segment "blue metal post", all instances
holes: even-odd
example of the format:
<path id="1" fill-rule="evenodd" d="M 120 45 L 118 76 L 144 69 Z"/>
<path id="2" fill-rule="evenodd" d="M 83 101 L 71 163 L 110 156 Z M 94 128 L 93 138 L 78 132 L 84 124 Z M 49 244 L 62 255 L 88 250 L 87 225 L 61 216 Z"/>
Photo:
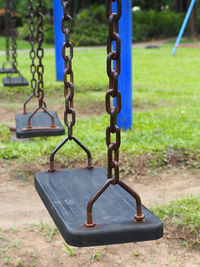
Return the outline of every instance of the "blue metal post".
<path id="1" fill-rule="evenodd" d="M 63 80 L 64 62 L 63 58 L 62 57 L 62 45 L 64 41 L 64 34 L 62 33 L 61 26 L 61 19 L 63 15 L 63 10 L 61 2 L 62 1 L 54 0 L 53 4 L 54 14 L 54 28 L 55 46 L 56 65 L 56 77 L 58 81 Z"/>
<path id="2" fill-rule="evenodd" d="M 175 55 L 177 48 L 180 42 L 183 35 L 189 19 L 193 8 L 196 1 L 197 0 L 192 0 L 191 2 L 188 10 L 183 23 L 180 31 L 178 36 L 174 47 L 172 53 L 172 55 Z"/>
<path id="3" fill-rule="evenodd" d="M 120 128 L 127 130 L 131 129 L 132 125 L 132 0 L 122 1 L 122 16 L 119 23 L 119 32 L 121 40 L 121 72 L 119 78 L 119 89 L 121 93 L 122 103 L 122 107 L 121 111 L 118 115 L 117 119 L 117 123 Z M 117 2 L 113 2 L 114 8 L 116 11 Z M 116 105 L 116 98 L 113 103 Z"/>

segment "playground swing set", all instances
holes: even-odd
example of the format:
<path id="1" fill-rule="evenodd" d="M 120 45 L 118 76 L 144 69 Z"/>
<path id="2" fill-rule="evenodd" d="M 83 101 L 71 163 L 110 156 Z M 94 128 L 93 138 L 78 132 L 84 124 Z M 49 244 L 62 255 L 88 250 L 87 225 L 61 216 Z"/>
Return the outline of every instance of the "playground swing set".
<path id="1" fill-rule="evenodd" d="M 5 26 L 6 46 L 6 60 L 3 64 L 1 69 L 0 67 L 0 74 L 7 74 L 7 78 L 3 78 L 3 82 L 4 86 L 26 86 L 28 85 L 28 81 L 24 78 L 20 72 L 17 67 L 17 56 L 16 35 L 16 20 L 15 16 L 16 12 L 16 1 L 14 0 L 9 1 L 5 0 Z M 12 76 L 16 74 L 19 76 L 15 77 Z M 12 54 L 12 58 L 11 60 L 10 53 Z M 11 45 L 11 49 L 10 50 L 10 45 Z M 11 44 L 10 43 L 11 40 Z"/>
<path id="2" fill-rule="evenodd" d="M 31 62 L 30 69 L 32 75 L 31 84 L 32 89 L 32 93 L 27 99 L 24 104 L 23 109 L 23 114 L 16 114 L 16 134 L 17 138 L 23 138 L 57 136 L 65 134 L 65 130 L 58 118 L 56 112 L 47 110 L 46 103 L 44 100 L 44 80 L 43 82 L 44 66 L 42 61 L 44 54 L 44 50 L 42 46 L 43 40 L 43 9 L 41 0 L 38 1 L 36 13 L 37 19 L 37 36 L 35 39 L 34 32 L 34 16 L 35 16 L 33 4 L 34 0 L 29 0 L 29 14 L 30 22 L 29 20 L 30 36 L 29 41 L 31 46 L 30 55 Z M 27 114 L 27 109 L 26 107 L 29 102 L 35 96 L 38 100 L 38 105 L 33 112 Z M 38 44 L 37 51 L 34 49 L 36 39 Z M 36 53 L 38 60 L 38 64 L 36 67 L 35 63 Z M 38 83 L 35 77 L 36 71 L 38 78 Z M 35 92 L 37 87 L 37 93 Z M 43 110 L 39 112 L 39 110 Z"/>
<path id="3" fill-rule="evenodd" d="M 119 127 L 117 125 L 117 116 L 121 109 L 121 96 L 118 86 L 118 80 L 120 73 L 121 64 L 120 60 L 121 50 L 121 42 L 119 34 L 119 23 L 122 12 L 122 0 L 106 0 L 106 11 L 109 24 L 109 33 L 107 41 L 107 74 L 109 78 L 109 89 L 106 93 L 106 109 L 110 117 L 110 124 L 107 128 L 106 133 L 106 142 L 108 150 L 107 168 L 93 168 L 92 163 L 91 152 L 73 135 L 73 127 L 75 124 L 76 114 L 73 107 L 74 89 L 74 77 L 72 68 L 73 50 L 73 46 L 70 40 L 70 34 L 72 30 L 71 0 L 61 0 L 63 9 L 62 30 L 65 36 L 65 41 L 62 48 L 62 54 L 65 62 L 64 77 L 64 88 L 65 104 L 64 121 L 68 131 L 68 136 L 55 148 L 50 157 L 50 166 L 49 171 L 37 173 L 34 178 L 36 189 L 42 200 L 64 239 L 67 243 L 74 246 L 83 247 L 153 240 L 163 237 L 163 225 L 161 221 L 142 205 L 140 196 L 119 178 L 119 150 L 121 142 L 121 135 Z M 76 169 L 56 170 L 54 164 L 54 159 L 55 155 L 65 143 L 73 140 L 87 153 L 88 163 L 86 169 Z M 117 12 L 113 11 L 113 2 L 117 2 Z M 116 107 L 111 103 L 114 98 L 116 99 Z M 114 143 L 112 140 L 112 135 L 115 139 Z M 115 42 L 115 49 L 112 47 Z"/>

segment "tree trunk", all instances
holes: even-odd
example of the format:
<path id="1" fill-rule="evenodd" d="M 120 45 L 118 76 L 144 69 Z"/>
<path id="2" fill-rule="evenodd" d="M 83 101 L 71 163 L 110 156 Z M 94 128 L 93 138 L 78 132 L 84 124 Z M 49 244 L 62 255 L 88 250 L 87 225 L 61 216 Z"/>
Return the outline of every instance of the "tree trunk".
<path id="1" fill-rule="evenodd" d="M 176 12 L 186 12 L 187 10 L 187 0 L 176 0 L 175 3 L 175 7 L 174 8 Z"/>
<path id="2" fill-rule="evenodd" d="M 188 38 L 192 39 L 194 40 L 198 38 L 198 33 L 197 16 L 197 4 L 196 2 L 193 8 L 192 12 L 189 19 L 186 31 Z M 182 12 L 186 14 L 187 11 L 191 2 L 191 0 L 176 0 L 175 3 L 174 8 L 175 12 Z"/>
<path id="3" fill-rule="evenodd" d="M 197 3 L 195 3 L 194 7 L 191 14 L 188 24 L 187 34 L 190 39 L 196 40 L 198 38 L 198 34 L 197 17 Z M 187 2 L 187 8 L 188 8 L 191 1 L 189 0 L 187 0 L 188 4 Z"/>

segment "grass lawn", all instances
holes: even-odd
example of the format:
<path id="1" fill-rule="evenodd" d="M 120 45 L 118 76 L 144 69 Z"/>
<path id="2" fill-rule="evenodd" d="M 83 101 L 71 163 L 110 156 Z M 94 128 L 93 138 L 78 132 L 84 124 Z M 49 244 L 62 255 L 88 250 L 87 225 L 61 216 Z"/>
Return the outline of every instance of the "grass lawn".
<path id="1" fill-rule="evenodd" d="M 133 127 L 132 131 L 122 132 L 122 140 L 121 151 L 132 156 L 136 154 L 145 153 L 157 154 L 161 159 L 165 160 L 167 150 L 181 150 L 185 153 L 194 155 L 199 154 L 200 148 L 199 138 L 200 128 L 199 120 L 200 114 L 200 86 L 197 71 L 200 59 L 197 49 L 179 49 L 175 57 L 170 56 L 172 46 L 166 46 L 156 50 L 149 50 L 142 48 L 133 49 Z M 86 103 L 92 101 L 97 103 L 104 101 L 104 97 L 108 82 L 105 70 L 106 53 L 104 49 L 98 49 L 96 50 L 79 50 L 75 51 L 73 65 L 75 80 L 75 105 Z M 100 115 L 90 118 L 78 119 L 74 130 L 74 134 L 90 147 L 94 155 L 96 160 L 104 158 L 106 152 L 105 139 L 104 141 L 106 127 L 109 123 L 109 117 L 106 115 Z M 1 133 L 1 141 L 4 145 L 0 153 L 1 157 L 8 158 L 18 157 L 21 152 L 27 160 L 32 160 L 38 152 L 41 155 L 48 155 L 50 151 L 63 137 L 53 138 L 48 138 L 45 143 L 40 138 L 29 143 L 17 143 L 7 142 L 5 146 L 5 133 Z M 45 88 L 48 93 L 48 101 L 57 101 L 54 95 L 58 95 L 60 101 L 63 101 L 62 92 L 63 84 L 55 81 L 54 58 L 54 51 L 47 51 L 44 62 L 45 66 Z M 19 64 L 19 68 L 26 78 L 30 79 L 28 53 L 18 54 Z M 29 88 L 4 88 L 0 84 L 1 99 L 15 96 L 12 91 L 18 92 L 18 95 L 28 92 Z M 67 155 L 73 144 L 69 144 L 60 152 Z M 74 148 L 71 156 L 76 158 L 77 148 Z M 0 61 L 3 62 L 3 56 L 0 56 Z M 38 146 L 34 147 L 37 142 Z"/>
<path id="2" fill-rule="evenodd" d="M 30 49 L 30 45 L 28 41 L 18 40 L 17 41 L 17 48 L 21 50 L 28 49 Z M 0 51 L 3 50 L 4 52 L 5 48 L 5 37 L 0 37 Z M 44 47 L 46 48 L 48 48 L 46 47 L 51 48 L 55 46 L 52 44 L 45 44 L 44 42 Z"/>
<path id="3" fill-rule="evenodd" d="M 194 244 L 200 244 L 200 195 L 188 195 L 187 197 L 183 197 L 179 199 L 174 200 L 167 204 L 162 205 L 153 209 L 153 213 L 160 218 L 165 221 L 166 221 L 165 225 L 169 227 L 174 227 L 175 224 L 176 226 L 175 230 L 178 238 L 178 236 L 184 240 L 184 238 L 187 234 L 188 237 L 188 232 L 190 232 L 190 238 L 185 238 L 185 241 L 186 240 L 193 243 Z"/>

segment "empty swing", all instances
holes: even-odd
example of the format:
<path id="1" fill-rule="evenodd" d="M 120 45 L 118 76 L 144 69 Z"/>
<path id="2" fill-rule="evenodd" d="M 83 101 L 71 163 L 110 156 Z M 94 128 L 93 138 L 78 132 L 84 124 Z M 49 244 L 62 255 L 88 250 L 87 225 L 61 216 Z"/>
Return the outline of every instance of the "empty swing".
<path id="1" fill-rule="evenodd" d="M 6 42 L 6 61 L 3 65 L 2 69 L 0 69 L 0 74 L 6 73 L 8 77 L 4 78 L 3 77 L 3 82 L 4 86 L 26 86 L 28 85 L 28 81 L 24 78 L 20 72 L 17 67 L 17 51 L 16 38 L 17 34 L 16 29 L 16 20 L 15 16 L 16 10 L 16 0 L 13 0 L 9 1 L 5 0 L 5 6 L 6 10 L 5 19 Z M 11 45 L 12 47 L 11 52 L 12 56 L 12 60 L 10 60 L 10 42 L 9 37 L 11 37 Z M 7 64 L 12 66 L 8 68 L 6 68 L 6 67 Z M 14 74 L 17 74 L 17 77 L 13 77 Z"/>
<path id="2" fill-rule="evenodd" d="M 33 4 L 34 0 L 29 0 L 29 12 L 30 20 L 29 24 L 30 32 L 30 36 L 29 41 L 31 46 L 30 55 L 31 62 L 30 69 L 32 75 L 31 84 L 32 89 L 32 93 L 25 102 L 23 109 L 23 114 L 16 114 L 16 134 L 17 138 L 28 138 L 32 137 L 53 136 L 57 136 L 65 134 L 65 130 L 58 118 L 56 112 L 48 110 L 44 101 L 44 84 L 43 80 L 44 66 L 42 63 L 42 61 L 44 54 L 44 50 L 42 46 L 43 38 L 43 9 L 41 0 L 38 1 L 37 8 L 38 23 L 37 28 L 37 37 L 38 47 L 36 52 L 34 47 L 35 43 L 34 30 L 34 11 Z M 27 113 L 27 109 L 26 107 L 29 102 L 33 97 L 38 98 L 38 107 L 31 113 Z M 39 61 L 37 68 L 35 62 L 36 54 Z M 38 78 L 38 84 L 35 77 L 35 76 L 37 70 Z M 38 90 L 36 95 L 36 86 Z M 38 112 L 41 108 L 42 112 Z"/>
<path id="3" fill-rule="evenodd" d="M 5 32 L 6 48 L 5 53 L 6 51 L 6 59 L 1 68 L 0 69 L 0 74 L 16 73 L 16 69 L 14 67 L 13 69 L 12 63 L 10 57 L 10 33 L 11 35 L 10 26 L 10 18 L 11 18 L 10 14 L 9 5 L 7 0 L 5 0 L 5 20 L 4 18 L 5 26 Z"/>
<path id="4" fill-rule="evenodd" d="M 121 180 L 119 178 L 119 158 L 120 136 L 120 130 L 117 125 L 117 115 L 120 111 L 121 107 L 121 95 L 118 89 L 118 79 L 120 72 L 120 56 L 121 44 L 120 37 L 118 33 L 118 24 L 121 16 L 122 0 L 117 0 L 117 14 L 112 11 L 112 4 L 115 0 L 106 0 L 106 4 L 107 16 L 109 20 L 109 34 L 107 44 L 107 72 L 109 79 L 109 89 L 106 94 L 106 109 L 110 116 L 110 124 L 107 128 L 106 133 L 106 142 L 108 149 L 108 156 L 107 169 L 103 168 L 93 168 L 90 152 L 73 136 L 72 129 L 75 123 L 75 112 L 73 108 L 73 95 L 74 97 L 72 62 L 73 52 L 73 47 L 69 39 L 70 33 L 72 29 L 72 18 L 70 14 L 70 8 L 71 0 L 61 0 L 63 8 L 62 29 L 65 36 L 65 41 L 63 45 L 63 57 L 65 61 L 65 67 L 64 76 L 66 108 L 65 113 L 65 123 L 68 128 L 68 136 L 55 148 L 50 157 L 50 168 L 48 172 L 43 172 L 35 174 L 35 185 L 36 189 L 64 239 L 69 244 L 74 246 L 83 247 L 143 241 L 159 239 L 163 236 L 163 223 L 146 208 L 142 206 L 140 196 Z M 56 170 L 54 167 L 54 157 L 57 152 L 68 140 L 73 140 L 84 149 L 87 154 L 88 160 L 88 165 L 86 169 L 78 169 Z M 111 99 L 117 97 L 117 107 L 111 106 Z M 117 137 L 115 142 L 111 142 L 111 135 L 113 134 Z M 112 61 L 116 61 L 116 70 L 112 69 Z M 112 42 L 116 42 L 116 50 L 112 50 Z M 68 114 L 72 114 L 72 121 L 68 120 Z M 70 55 L 66 55 L 66 48 L 69 48 Z M 68 23 L 68 28 L 64 27 Z"/>

